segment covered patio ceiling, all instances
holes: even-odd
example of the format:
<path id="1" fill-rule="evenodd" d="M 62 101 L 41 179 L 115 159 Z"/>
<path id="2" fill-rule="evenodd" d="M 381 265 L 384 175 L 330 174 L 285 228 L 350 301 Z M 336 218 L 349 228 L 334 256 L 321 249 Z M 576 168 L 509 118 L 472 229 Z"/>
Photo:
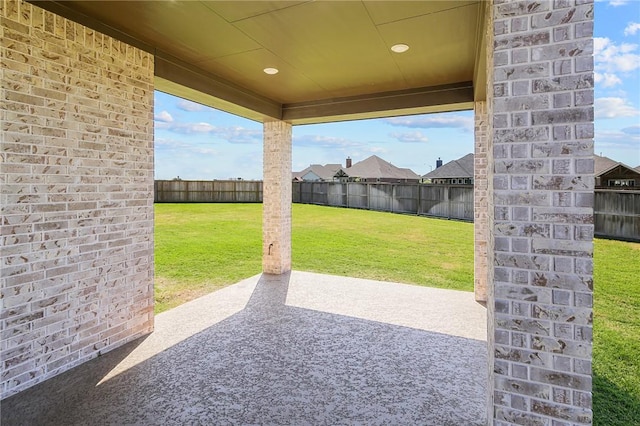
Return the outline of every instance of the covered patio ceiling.
<path id="1" fill-rule="evenodd" d="M 74 1 L 34 1 L 40 6 L 154 54 L 155 60 L 156 89 L 258 121 L 273 118 L 300 124 L 386 116 L 471 109 L 475 100 L 485 100 L 484 2 L 479 0 L 431 1 Z M 397 44 L 406 44 L 410 50 L 396 54 L 390 48 Z M 264 68 L 276 68 L 279 72 L 273 76 L 264 72 Z"/>

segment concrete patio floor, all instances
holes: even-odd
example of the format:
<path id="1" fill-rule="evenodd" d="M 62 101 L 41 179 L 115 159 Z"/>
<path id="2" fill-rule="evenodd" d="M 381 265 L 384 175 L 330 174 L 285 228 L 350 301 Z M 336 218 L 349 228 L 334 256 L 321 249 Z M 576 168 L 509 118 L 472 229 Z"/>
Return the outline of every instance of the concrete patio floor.
<path id="1" fill-rule="evenodd" d="M 295 271 L 282 276 L 259 275 L 190 302 L 157 316 L 155 332 L 1 402 L 1 425 L 387 425 L 486 425 L 487 354 L 485 308 L 475 302 L 471 293 L 316 274 Z"/>

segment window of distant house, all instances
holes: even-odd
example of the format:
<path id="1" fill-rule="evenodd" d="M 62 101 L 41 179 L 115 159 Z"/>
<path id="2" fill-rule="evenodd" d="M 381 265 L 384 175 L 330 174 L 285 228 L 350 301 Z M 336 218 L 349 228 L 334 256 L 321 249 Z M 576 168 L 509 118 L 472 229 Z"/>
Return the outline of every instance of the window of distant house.
<path id="1" fill-rule="evenodd" d="M 613 187 L 628 187 L 635 186 L 635 180 L 633 179 L 610 179 L 609 182 L 608 186 Z"/>

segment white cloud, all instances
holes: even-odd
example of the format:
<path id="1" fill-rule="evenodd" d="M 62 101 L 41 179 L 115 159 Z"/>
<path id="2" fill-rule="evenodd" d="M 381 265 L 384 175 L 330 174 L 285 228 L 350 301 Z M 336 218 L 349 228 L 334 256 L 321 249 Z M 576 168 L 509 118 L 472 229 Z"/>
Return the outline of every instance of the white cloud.
<path id="1" fill-rule="evenodd" d="M 173 122 L 173 118 L 170 113 L 165 110 L 161 111 L 161 112 L 154 115 L 154 120 L 160 122 L 169 123 Z"/>
<path id="2" fill-rule="evenodd" d="M 239 126 L 218 127 L 206 122 L 192 123 L 184 123 L 174 122 L 176 123 L 156 122 L 156 128 L 170 131 L 174 133 L 187 135 L 194 134 L 210 134 L 231 143 L 242 144 L 246 144 L 259 143 L 262 139 L 262 130 L 249 129 Z"/>
<path id="3" fill-rule="evenodd" d="M 594 79 L 595 83 L 599 84 L 606 88 L 613 87 L 619 84 L 622 84 L 622 80 L 617 76 L 615 74 L 605 73 L 602 74 L 594 71 Z"/>
<path id="4" fill-rule="evenodd" d="M 230 127 L 225 127 L 216 129 L 215 134 L 219 137 L 231 143 L 250 144 L 261 142 L 263 134 L 262 130 L 248 129 L 244 128 L 240 126 L 232 126 Z"/>
<path id="5" fill-rule="evenodd" d="M 640 23 L 636 22 L 630 22 L 627 26 L 624 31 L 624 35 L 626 36 L 630 36 L 635 35 L 639 30 L 640 32 Z"/>
<path id="6" fill-rule="evenodd" d="M 186 142 L 181 140 L 162 138 L 155 138 L 154 144 L 157 149 L 164 151 L 179 152 L 186 155 L 193 152 L 200 154 L 219 154 L 219 151 L 210 147 L 212 143 L 190 142 Z"/>
<path id="7" fill-rule="evenodd" d="M 197 123 L 180 123 L 173 126 L 169 129 L 178 133 L 188 133 L 186 134 L 195 133 L 211 133 L 217 128 L 209 123 L 203 122 Z"/>
<path id="8" fill-rule="evenodd" d="M 629 163 L 635 166 L 640 162 L 640 134 L 629 134 L 623 131 L 617 130 L 608 130 L 596 131 L 594 140 L 596 144 L 595 149 L 596 152 L 603 148 L 612 148 L 624 150 L 631 150 L 632 156 L 628 153 L 624 156 L 620 155 L 616 156 L 616 159 L 625 163 Z"/>
<path id="9" fill-rule="evenodd" d="M 608 2 L 611 6 L 616 7 L 625 5 L 629 3 L 629 0 L 594 0 L 597 2 Z"/>
<path id="10" fill-rule="evenodd" d="M 193 152 L 194 152 L 200 155 L 219 155 L 220 153 L 219 151 L 211 148 L 207 148 L 197 147 L 197 146 L 193 148 Z"/>
<path id="11" fill-rule="evenodd" d="M 296 164 L 301 165 L 298 169 L 302 169 L 313 163 L 342 163 L 348 155 L 353 159 L 354 163 L 368 157 L 373 154 L 383 155 L 389 152 L 387 149 L 376 144 L 376 142 L 363 142 L 341 137 L 336 137 L 320 135 L 304 135 L 298 136 L 294 135 L 293 139 L 294 151 L 299 156 L 304 152 L 307 154 L 303 157 L 298 157 Z M 318 149 L 324 151 L 321 159 L 317 156 Z"/>
<path id="12" fill-rule="evenodd" d="M 429 139 L 420 131 L 415 131 L 413 132 L 405 132 L 401 133 L 399 132 L 395 132 L 388 135 L 394 138 L 400 142 L 409 143 L 426 143 Z"/>
<path id="13" fill-rule="evenodd" d="M 610 5 L 614 6 L 614 7 L 626 5 L 628 2 L 628 0 L 611 0 L 610 3 Z"/>
<path id="14" fill-rule="evenodd" d="M 184 142 L 172 139 L 160 138 L 155 138 L 154 143 L 156 147 L 160 146 L 173 147 L 179 147 L 185 144 L 184 143 Z"/>
<path id="15" fill-rule="evenodd" d="M 638 45 L 629 43 L 622 43 L 618 44 L 606 37 L 594 37 L 594 66 L 596 82 L 602 82 L 604 87 L 611 87 L 622 83 L 622 79 L 617 74 L 627 74 L 640 69 L 640 54 L 637 53 Z"/>
<path id="16" fill-rule="evenodd" d="M 630 104 L 625 99 L 617 97 L 604 97 L 595 99 L 594 109 L 595 111 L 595 118 L 609 118 L 632 117 L 640 115 L 640 111 Z"/>
<path id="17" fill-rule="evenodd" d="M 640 125 L 631 126 L 620 130 L 616 129 L 599 129 L 597 124 L 594 140 L 594 150 L 597 154 L 604 155 L 610 158 L 623 163 L 631 167 L 635 167 L 640 165 Z"/>
<path id="18" fill-rule="evenodd" d="M 459 115 L 424 115 L 420 116 L 396 117 L 383 120 L 388 124 L 395 126 L 411 128 L 455 128 L 467 131 L 473 130 L 473 118 Z"/>
<path id="19" fill-rule="evenodd" d="M 205 108 L 203 105 L 190 101 L 182 99 L 177 103 L 176 107 L 182 110 L 191 112 L 200 111 L 204 109 Z"/>

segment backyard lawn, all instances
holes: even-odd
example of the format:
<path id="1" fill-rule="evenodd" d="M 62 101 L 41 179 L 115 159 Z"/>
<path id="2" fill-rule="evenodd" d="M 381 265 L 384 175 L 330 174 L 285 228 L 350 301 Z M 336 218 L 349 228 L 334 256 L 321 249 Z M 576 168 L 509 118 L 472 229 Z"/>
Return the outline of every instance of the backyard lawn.
<path id="1" fill-rule="evenodd" d="M 469 223 L 369 211 L 294 204 L 293 209 L 293 268 L 298 270 L 473 291 L 473 225 Z M 259 273 L 261 269 L 261 204 L 155 204 L 156 312 L 164 311 L 192 299 Z M 596 239 L 595 245 L 594 288 L 594 425 L 640 425 L 640 244 Z"/>

